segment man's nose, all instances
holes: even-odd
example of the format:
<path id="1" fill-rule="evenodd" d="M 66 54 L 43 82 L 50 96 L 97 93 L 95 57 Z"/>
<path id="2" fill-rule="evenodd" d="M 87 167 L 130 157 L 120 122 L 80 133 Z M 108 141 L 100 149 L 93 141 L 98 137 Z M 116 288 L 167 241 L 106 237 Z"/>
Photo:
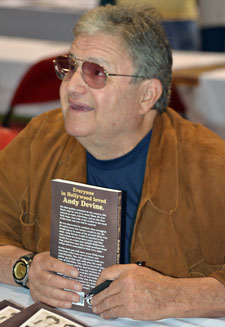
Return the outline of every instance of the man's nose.
<path id="1" fill-rule="evenodd" d="M 75 91 L 83 94 L 86 93 L 87 89 L 87 86 L 83 78 L 82 73 L 82 67 L 80 66 L 78 66 L 77 69 L 72 72 L 70 78 L 68 82 L 68 90 L 73 92 Z"/>

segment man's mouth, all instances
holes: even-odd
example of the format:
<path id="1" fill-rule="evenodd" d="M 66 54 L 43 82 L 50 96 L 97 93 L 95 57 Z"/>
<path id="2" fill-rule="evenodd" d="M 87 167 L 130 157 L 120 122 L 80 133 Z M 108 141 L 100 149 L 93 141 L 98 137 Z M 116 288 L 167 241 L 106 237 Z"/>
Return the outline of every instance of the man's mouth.
<path id="1" fill-rule="evenodd" d="M 69 102 L 70 108 L 75 111 L 87 112 L 90 111 L 94 110 L 94 108 L 84 104 L 77 103 L 73 103 Z"/>

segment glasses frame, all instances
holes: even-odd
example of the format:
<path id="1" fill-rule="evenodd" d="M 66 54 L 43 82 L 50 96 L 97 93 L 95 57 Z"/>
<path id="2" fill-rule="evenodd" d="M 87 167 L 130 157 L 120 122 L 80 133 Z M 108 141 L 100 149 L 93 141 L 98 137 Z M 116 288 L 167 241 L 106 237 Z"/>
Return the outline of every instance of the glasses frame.
<path id="1" fill-rule="evenodd" d="M 99 89 L 103 88 L 106 85 L 107 79 L 110 76 L 116 76 L 127 77 L 138 78 L 147 79 L 149 78 L 145 76 L 135 75 L 121 74 L 109 73 L 102 65 L 95 62 L 90 61 L 77 58 L 76 58 L 69 54 L 65 54 L 65 55 L 58 56 L 54 59 L 53 60 L 55 71 L 57 76 L 60 80 L 64 80 L 66 77 L 68 73 L 72 72 L 72 70 L 67 72 L 66 74 L 60 73 L 60 71 L 58 67 L 58 61 L 64 59 L 72 60 L 74 63 L 75 68 L 73 74 L 68 78 L 69 80 L 72 76 L 77 70 L 78 66 L 81 67 L 82 75 L 84 81 L 86 85 L 88 85 L 90 88 Z M 88 84 L 87 80 L 85 78 L 85 73 L 83 69 L 83 64 L 85 64 L 86 63 L 92 63 L 102 68 L 105 75 L 104 85 L 101 87 L 96 87 L 96 88 Z"/>

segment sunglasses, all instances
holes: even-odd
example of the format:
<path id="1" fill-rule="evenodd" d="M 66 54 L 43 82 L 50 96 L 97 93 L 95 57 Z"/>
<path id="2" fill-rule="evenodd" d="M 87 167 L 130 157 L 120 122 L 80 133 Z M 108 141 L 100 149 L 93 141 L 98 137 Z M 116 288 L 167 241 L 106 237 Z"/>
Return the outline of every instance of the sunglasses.
<path id="1" fill-rule="evenodd" d="M 61 80 L 69 80 L 72 76 L 77 70 L 79 66 L 81 66 L 83 81 L 90 87 L 96 89 L 100 89 L 104 87 L 106 83 L 108 76 L 121 76 L 128 77 L 145 78 L 147 77 L 132 75 L 116 74 L 108 73 L 103 66 L 96 63 L 83 60 L 75 58 L 73 58 L 69 55 L 64 55 L 56 57 L 53 61 L 55 70 L 57 77 Z"/>

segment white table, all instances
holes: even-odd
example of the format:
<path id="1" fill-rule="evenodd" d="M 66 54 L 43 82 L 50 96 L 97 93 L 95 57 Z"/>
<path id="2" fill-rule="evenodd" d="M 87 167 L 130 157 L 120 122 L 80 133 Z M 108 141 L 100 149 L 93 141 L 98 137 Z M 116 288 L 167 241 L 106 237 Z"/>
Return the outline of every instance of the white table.
<path id="1" fill-rule="evenodd" d="M 225 140 L 225 68 L 211 71 L 212 72 L 202 73 L 199 79 L 199 83 L 198 87 L 194 89 L 193 96 L 193 106 L 189 107 L 188 114 L 189 119 L 203 124 L 215 132 Z"/>
<path id="2" fill-rule="evenodd" d="M 153 322 L 149 321 L 137 321 L 130 319 L 123 318 L 117 319 L 105 320 L 96 315 L 92 314 L 87 314 L 73 310 L 64 310 L 68 313 L 83 321 L 91 326 L 100 327 L 111 327 L 109 326 L 120 327 L 130 326 L 137 327 L 225 327 L 225 318 L 217 319 L 200 318 L 172 319 L 165 319 L 158 321 Z M 20 287 L 15 287 L 0 283 L 0 301 L 7 299 L 8 300 L 13 300 L 25 307 L 34 304 L 29 294 L 29 290 L 24 289 Z"/>
<path id="3" fill-rule="evenodd" d="M 225 53 L 187 52 L 175 51 L 173 55 L 174 60 L 173 71 L 176 83 L 179 91 L 187 109 L 186 115 L 189 120 L 203 124 L 223 138 L 225 139 Z"/>
<path id="4" fill-rule="evenodd" d="M 175 50 L 177 51 L 173 51 L 173 71 L 177 71 L 181 69 L 184 70 L 184 69 L 188 69 L 218 65 L 225 65 L 225 53 L 218 53 L 194 51 L 183 51 Z"/>

